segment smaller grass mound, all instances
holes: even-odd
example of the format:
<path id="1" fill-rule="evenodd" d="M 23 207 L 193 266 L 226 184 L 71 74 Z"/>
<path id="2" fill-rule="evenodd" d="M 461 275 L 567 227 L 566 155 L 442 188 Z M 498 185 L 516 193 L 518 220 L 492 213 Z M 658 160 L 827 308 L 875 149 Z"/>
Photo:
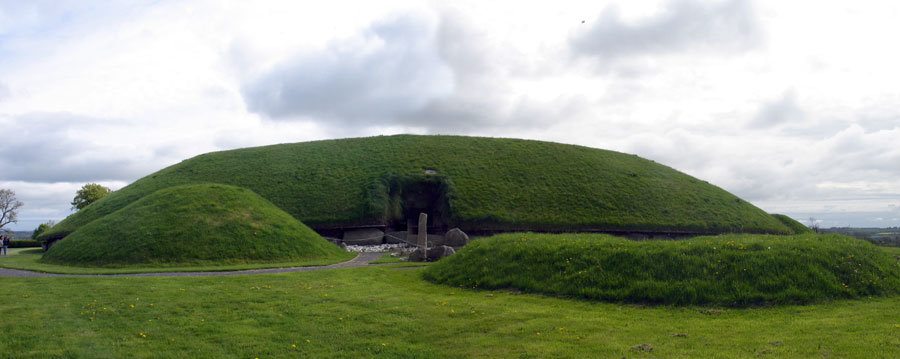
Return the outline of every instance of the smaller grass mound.
<path id="1" fill-rule="evenodd" d="M 340 261 L 349 259 L 352 255 L 329 243 L 312 230 L 271 203 L 247 189 L 220 184 L 198 184 L 179 186 L 160 190 L 79 229 L 54 245 L 40 260 L 44 263 L 85 266 L 117 267 L 140 266 L 228 265 L 250 263 L 283 262 L 312 259 Z"/>
<path id="2" fill-rule="evenodd" d="M 489 289 L 507 289 L 608 301 L 686 305 L 716 305 L 739 306 L 771 304 L 806 303 L 831 299 L 884 295 L 900 293 L 900 265 L 898 261 L 869 243 L 846 236 L 808 234 L 796 236 L 738 235 L 701 237 L 680 241 L 634 241 L 602 234 L 519 234 L 499 235 L 471 242 L 458 253 L 432 265 L 423 272 L 426 280 L 450 285 Z"/>

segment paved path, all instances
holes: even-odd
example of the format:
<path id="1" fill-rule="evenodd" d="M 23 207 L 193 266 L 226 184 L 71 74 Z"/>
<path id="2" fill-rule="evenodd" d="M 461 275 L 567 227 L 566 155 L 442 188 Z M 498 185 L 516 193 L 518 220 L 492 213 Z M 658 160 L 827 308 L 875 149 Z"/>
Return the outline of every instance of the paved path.
<path id="1" fill-rule="evenodd" d="M 258 269 L 234 271 L 206 272 L 171 272 L 149 273 L 117 274 L 58 274 L 37 272 L 13 269 L 0 268 L 0 277 L 158 277 L 162 276 L 171 277 L 225 276 L 234 275 L 264 274 L 273 273 L 295 272 L 354 267 L 364 267 L 369 265 L 369 263 L 379 258 L 383 253 L 376 252 L 374 253 L 360 253 L 352 260 L 340 263 L 324 266 L 295 267 Z"/>

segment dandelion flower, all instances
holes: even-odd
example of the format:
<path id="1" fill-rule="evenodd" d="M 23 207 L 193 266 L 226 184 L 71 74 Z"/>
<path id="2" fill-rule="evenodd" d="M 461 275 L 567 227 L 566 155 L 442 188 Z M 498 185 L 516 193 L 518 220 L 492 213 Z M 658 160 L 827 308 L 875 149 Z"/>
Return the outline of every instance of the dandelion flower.
<path id="1" fill-rule="evenodd" d="M 292 348 L 296 348 L 296 345 L 294 344 L 291 345 Z"/>
<path id="2" fill-rule="evenodd" d="M 306 341 L 306 343 L 310 343 L 311 342 L 308 338 Z"/>

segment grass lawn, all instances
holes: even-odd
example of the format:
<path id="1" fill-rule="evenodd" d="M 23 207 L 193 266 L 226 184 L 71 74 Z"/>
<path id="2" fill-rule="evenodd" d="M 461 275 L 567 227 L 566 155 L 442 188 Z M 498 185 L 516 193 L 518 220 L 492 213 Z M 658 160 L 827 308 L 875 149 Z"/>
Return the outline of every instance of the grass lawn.
<path id="1" fill-rule="evenodd" d="M 399 263 L 407 263 L 407 259 L 403 257 L 395 257 L 390 253 L 384 253 L 377 260 L 370 262 L 373 264 Z"/>
<path id="2" fill-rule="evenodd" d="M 269 268 L 298 267 L 328 265 L 343 262 L 354 258 L 355 253 L 349 253 L 343 258 L 315 259 L 286 262 L 260 263 L 225 265 L 216 265 L 180 266 L 176 265 L 164 266 L 149 266 L 145 267 L 131 266 L 120 268 L 83 267 L 50 264 L 39 262 L 42 253 L 39 248 L 18 248 L 14 250 L 10 249 L 10 256 L 0 256 L 0 267 L 50 273 L 73 274 L 117 274 L 140 273 L 173 272 L 229 271 Z"/>
<path id="3" fill-rule="evenodd" d="M 900 355 L 900 297 L 888 297 L 830 302 L 814 305 L 740 309 L 623 305 L 500 291 L 467 290 L 432 284 L 421 279 L 421 269 L 397 269 L 393 265 L 279 274 L 223 277 L 83 278 L 3 278 L 0 294 L 0 357 L 33 358 L 358 358 L 742 358 L 755 357 L 894 358 Z"/>

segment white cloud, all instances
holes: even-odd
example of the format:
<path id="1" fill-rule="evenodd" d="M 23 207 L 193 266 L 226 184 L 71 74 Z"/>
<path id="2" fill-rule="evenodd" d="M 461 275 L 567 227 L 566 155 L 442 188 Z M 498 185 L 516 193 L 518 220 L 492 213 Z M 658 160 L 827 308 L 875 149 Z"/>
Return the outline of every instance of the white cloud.
<path id="1" fill-rule="evenodd" d="M 675 53 L 715 51 L 745 51 L 758 45 L 761 40 L 754 10 L 750 3 L 744 0 L 729 0 L 716 3 L 683 0 L 669 2 L 658 14 L 633 22 L 623 20 L 616 6 L 607 7 L 596 19 L 592 19 L 586 30 L 580 32 L 571 39 L 571 45 L 578 54 L 600 58 L 605 61 L 611 61 L 622 57 L 671 54 Z"/>
<path id="2" fill-rule="evenodd" d="M 48 1 L 0 2 L 0 123 L 5 133 L 0 145 L 0 184 L 29 195 L 22 216 L 36 220 L 64 215 L 75 189 L 84 182 L 108 180 L 123 184 L 199 153 L 249 146 L 340 137 L 411 132 L 533 138 L 636 153 L 718 185 L 769 210 L 802 218 L 814 215 L 826 225 L 867 224 L 880 216 L 884 225 L 899 225 L 896 206 L 900 205 L 900 146 L 900 91 L 891 79 L 900 77 L 900 50 L 892 46 L 900 5 L 885 2 L 817 3 L 812 17 L 808 4 L 763 0 L 672 1 L 456 2 L 449 4 L 406 1 L 313 3 L 275 0 L 231 3 L 201 0 L 131 2 Z"/>

